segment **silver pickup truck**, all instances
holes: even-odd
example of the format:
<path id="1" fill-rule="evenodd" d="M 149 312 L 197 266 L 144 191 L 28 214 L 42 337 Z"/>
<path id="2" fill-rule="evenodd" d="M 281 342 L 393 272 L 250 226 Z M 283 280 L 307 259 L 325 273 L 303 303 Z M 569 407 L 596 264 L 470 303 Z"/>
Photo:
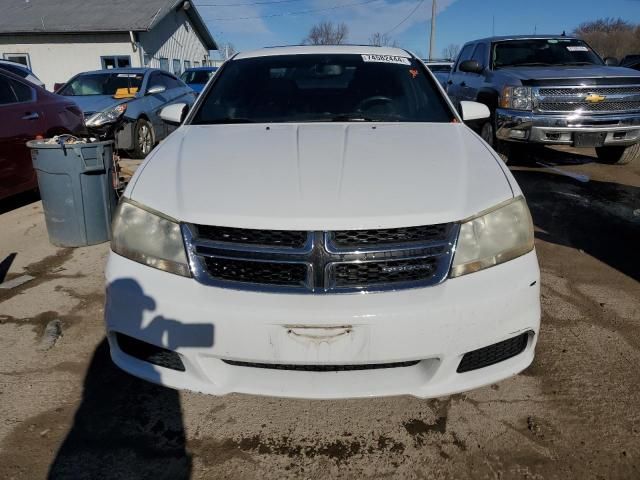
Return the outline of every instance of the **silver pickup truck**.
<path id="1" fill-rule="evenodd" d="M 488 38 L 467 43 L 461 51 L 447 82 L 447 92 L 455 103 L 465 100 L 479 101 L 487 105 L 491 112 L 491 118 L 477 127 L 481 136 L 507 160 L 511 157 L 526 156 L 534 145 L 570 145 L 576 147 L 595 147 L 599 160 L 605 163 L 626 164 L 640 156 L 640 72 L 616 66 L 615 59 L 602 59 L 583 40 L 562 36 L 518 36 Z"/>

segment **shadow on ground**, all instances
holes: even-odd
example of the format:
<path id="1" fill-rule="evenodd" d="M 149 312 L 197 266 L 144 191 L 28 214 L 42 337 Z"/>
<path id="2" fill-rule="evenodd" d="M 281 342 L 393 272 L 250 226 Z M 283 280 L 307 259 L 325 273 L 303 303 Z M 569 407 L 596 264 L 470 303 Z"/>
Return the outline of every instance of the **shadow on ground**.
<path id="1" fill-rule="evenodd" d="M 517 170 L 512 172 L 526 196 L 533 218 L 535 226 L 541 230 L 536 233 L 538 239 L 581 250 L 634 279 L 640 280 L 640 254 L 638 250 L 638 239 L 640 239 L 640 187 L 591 180 L 584 182 L 571 177 L 556 174 L 541 170 Z"/>
<path id="2" fill-rule="evenodd" d="M 60 448 L 49 470 L 49 479 L 165 479 L 178 480 L 190 478 L 192 466 L 190 456 L 186 451 L 184 426 L 178 392 L 128 375 L 115 366 L 109 355 L 109 343 L 105 338 L 97 348 L 86 374 L 81 403 L 75 415 L 72 427 Z M 130 354 L 146 358 L 146 362 L 138 361 L 117 350 L 120 360 L 146 378 L 159 383 L 167 369 L 158 369 L 153 365 L 167 365 L 166 350 L 154 348 L 150 345 L 164 346 L 174 350 L 184 346 L 209 347 L 213 345 L 213 325 L 192 325 L 158 315 L 143 325 L 143 313 L 156 311 L 157 302 L 143 291 L 140 285 L 133 279 L 119 279 L 107 286 L 108 307 L 119 314 L 119 328 L 127 335 Z M 117 343 L 122 349 L 127 342 L 119 336 Z M 178 367 L 182 367 L 182 361 L 177 359 Z M 174 353 L 172 367 L 176 368 Z M 145 344 L 133 339 L 143 339 Z"/>

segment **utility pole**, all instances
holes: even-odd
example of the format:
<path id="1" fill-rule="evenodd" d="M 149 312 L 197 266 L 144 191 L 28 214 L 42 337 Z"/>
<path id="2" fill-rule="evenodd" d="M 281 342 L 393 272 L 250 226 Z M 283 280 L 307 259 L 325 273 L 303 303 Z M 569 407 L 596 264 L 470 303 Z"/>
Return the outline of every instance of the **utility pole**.
<path id="1" fill-rule="evenodd" d="M 432 0 L 432 4 L 431 25 L 430 37 L 429 52 L 429 60 L 433 60 L 433 53 L 435 41 L 436 14 L 436 0 Z"/>
<path id="2" fill-rule="evenodd" d="M 495 14 L 492 18 L 492 36 L 495 36 Z"/>

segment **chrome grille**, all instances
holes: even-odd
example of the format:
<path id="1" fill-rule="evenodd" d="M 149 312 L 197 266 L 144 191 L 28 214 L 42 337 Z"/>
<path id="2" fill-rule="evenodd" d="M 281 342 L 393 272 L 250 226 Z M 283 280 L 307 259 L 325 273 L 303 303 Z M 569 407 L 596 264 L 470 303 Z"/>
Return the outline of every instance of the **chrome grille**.
<path id="1" fill-rule="evenodd" d="M 629 111 L 640 110 L 640 101 L 635 101 L 631 102 L 607 102 L 591 104 L 587 103 L 552 102 L 541 102 L 538 110 L 543 111 L 566 112 L 573 112 L 579 110 L 585 112 L 600 112 L 623 111 Z"/>
<path id="2" fill-rule="evenodd" d="M 576 112 L 599 113 L 612 113 L 640 111 L 640 85 L 634 86 L 613 86 L 603 87 L 599 86 L 589 87 L 541 87 L 534 89 L 534 104 L 537 111 L 545 113 L 561 113 Z M 587 97 L 597 95 L 603 97 L 597 101 L 588 101 Z"/>
<path id="3" fill-rule="evenodd" d="M 452 259 L 453 249 L 459 228 L 456 223 L 393 229 L 324 232 L 239 229 L 193 225 L 182 226 L 192 271 L 199 282 L 224 288 L 295 293 L 335 293 L 402 289 L 433 285 L 442 282 L 448 274 Z"/>

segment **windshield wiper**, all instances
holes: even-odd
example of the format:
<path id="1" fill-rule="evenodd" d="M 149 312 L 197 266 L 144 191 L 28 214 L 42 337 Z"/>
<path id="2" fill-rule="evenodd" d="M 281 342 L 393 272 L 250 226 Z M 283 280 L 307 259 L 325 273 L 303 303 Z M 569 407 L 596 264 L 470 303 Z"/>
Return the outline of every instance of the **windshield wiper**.
<path id="1" fill-rule="evenodd" d="M 255 121 L 247 118 L 235 117 L 224 117 L 222 118 L 218 118 L 210 120 L 203 120 L 198 122 L 194 122 L 194 124 L 238 124 L 251 123 L 255 123 Z"/>
<path id="2" fill-rule="evenodd" d="M 350 114 L 341 114 L 333 116 L 329 119 L 333 122 L 347 122 L 351 121 L 356 122 L 378 122 L 382 120 L 365 116 L 361 114 L 355 113 Z"/>
<path id="3" fill-rule="evenodd" d="M 502 65 L 501 67 L 510 67 L 531 66 L 553 66 L 554 64 L 543 62 L 527 62 L 523 63 L 520 63 L 508 65 Z"/>

